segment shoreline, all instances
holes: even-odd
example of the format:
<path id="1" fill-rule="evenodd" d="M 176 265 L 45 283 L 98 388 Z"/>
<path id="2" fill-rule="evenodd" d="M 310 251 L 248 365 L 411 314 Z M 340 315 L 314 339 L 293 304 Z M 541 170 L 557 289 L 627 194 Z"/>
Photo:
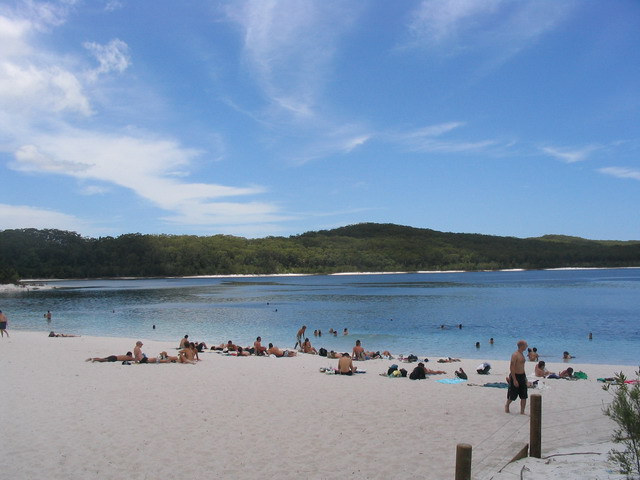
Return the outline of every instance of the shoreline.
<path id="1" fill-rule="evenodd" d="M 48 338 L 46 332 L 10 331 L 11 339 L 0 339 L 0 363 L 6 392 L 0 416 L 5 432 L 0 456 L 6 476 L 18 478 L 86 479 L 145 478 L 181 474 L 225 476 L 231 470 L 238 479 L 250 479 L 258 473 L 287 480 L 300 478 L 325 479 L 349 476 L 361 478 L 394 478 L 411 475 L 434 480 L 453 477 L 456 443 L 473 444 L 472 478 L 482 480 L 492 478 L 515 454 L 514 448 L 528 441 L 528 415 L 504 414 L 505 389 L 480 387 L 486 382 L 504 382 L 509 362 L 493 359 L 489 376 L 475 374 L 476 360 L 465 359 L 451 364 L 427 363 L 426 367 L 444 370 L 448 373 L 421 381 L 379 376 L 394 362 L 410 371 L 415 364 L 401 364 L 394 360 L 372 360 L 356 363 L 368 373 L 349 377 L 322 374 L 318 369 L 338 363 L 321 356 L 301 354 L 293 358 L 235 357 L 203 352 L 197 365 L 130 365 L 84 362 L 89 357 L 122 354 L 132 349 L 137 339 L 117 337 Z M 581 449 L 610 442 L 612 422 L 600 412 L 609 395 L 595 379 L 621 370 L 632 375 L 634 368 L 622 366 L 572 364 L 588 373 L 589 380 L 545 380 L 545 388 L 529 392 L 543 395 L 543 456 L 565 448 Z M 141 338 L 148 356 L 175 348 L 178 342 L 160 342 Z M 453 372 L 463 366 L 470 380 L 459 384 L 443 384 L 436 380 L 453 378 Z M 579 477 L 565 473 L 538 478 L 570 479 Z M 610 468 L 600 456 L 592 468 Z"/>
<path id="2" fill-rule="evenodd" d="M 520 268 L 489 270 L 435 270 L 413 271 L 375 272 L 348 272 L 326 273 L 294 273 L 272 274 L 222 274 L 178 276 L 144 277 L 129 276 L 121 277 L 97 277 L 56 279 L 21 279 L 18 283 L 25 284 L 48 282 L 81 281 L 128 280 L 178 279 L 200 279 L 231 278 L 259 278 L 282 277 L 327 276 L 356 276 L 379 275 L 424 274 L 478 273 L 505 272 L 552 271 L 579 271 L 602 270 L 627 270 L 640 269 L 640 266 L 632 267 L 556 267 L 540 269 L 526 269 Z M 13 284 L 0 284 L 0 288 L 5 286 Z"/>

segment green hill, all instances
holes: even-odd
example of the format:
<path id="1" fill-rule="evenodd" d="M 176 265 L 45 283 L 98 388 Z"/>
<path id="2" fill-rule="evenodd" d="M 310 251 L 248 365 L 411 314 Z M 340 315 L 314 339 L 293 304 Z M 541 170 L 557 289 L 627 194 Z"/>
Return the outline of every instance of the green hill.
<path id="1" fill-rule="evenodd" d="M 640 241 L 625 242 L 592 240 L 559 235 L 551 235 L 526 239 L 475 234 L 448 233 L 391 224 L 362 223 L 333 229 L 305 233 L 289 237 L 269 237 L 261 239 L 248 239 L 226 235 L 205 236 L 128 234 L 117 237 L 86 238 L 69 231 L 26 229 L 0 231 L 0 282 L 14 281 L 20 278 L 86 278 L 128 276 L 167 276 L 235 274 L 315 273 L 454 270 L 534 269 L 564 267 L 640 267 Z"/>

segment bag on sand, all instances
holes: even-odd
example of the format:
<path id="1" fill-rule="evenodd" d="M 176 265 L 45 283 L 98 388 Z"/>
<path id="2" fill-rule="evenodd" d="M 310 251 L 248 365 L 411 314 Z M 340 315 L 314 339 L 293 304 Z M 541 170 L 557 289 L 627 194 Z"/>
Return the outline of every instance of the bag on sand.
<path id="1" fill-rule="evenodd" d="M 319 356 L 327 357 L 328 352 L 327 351 L 325 348 L 320 348 L 318 352 Z"/>

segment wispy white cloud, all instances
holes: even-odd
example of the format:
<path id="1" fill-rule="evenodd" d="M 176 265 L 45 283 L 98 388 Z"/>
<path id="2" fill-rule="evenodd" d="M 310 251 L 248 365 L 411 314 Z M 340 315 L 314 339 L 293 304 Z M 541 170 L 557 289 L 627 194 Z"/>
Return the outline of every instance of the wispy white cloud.
<path id="1" fill-rule="evenodd" d="M 92 53 L 99 62 L 99 66 L 89 72 L 89 78 L 94 81 L 100 74 L 106 74 L 111 72 L 122 73 L 130 66 L 131 62 L 128 52 L 128 45 L 120 39 L 113 39 L 108 44 L 103 45 L 93 42 L 85 42 L 83 46 Z"/>
<path id="2" fill-rule="evenodd" d="M 178 214 L 164 218 L 171 221 L 185 224 L 226 223 L 239 223 L 271 220 L 277 209 L 271 205 L 252 202 L 241 203 L 219 202 L 222 198 L 262 194 L 266 190 L 260 186 L 235 187 L 206 183 L 193 183 L 175 178 L 175 171 L 187 167 L 201 152 L 180 146 L 176 141 L 156 139 L 152 136 L 141 137 L 110 135 L 87 131 L 72 130 L 63 134 L 38 136 L 32 143 L 21 146 L 15 153 L 15 161 L 10 165 L 14 170 L 33 173 L 66 175 L 82 180 L 96 180 L 126 188 L 158 207 Z"/>
<path id="3" fill-rule="evenodd" d="M 0 204 L 0 230 L 7 229 L 32 228 L 54 228 L 63 230 L 80 231 L 86 231 L 91 228 L 89 223 L 74 216 L 48 209 L 33 206 Z"/>
<path id="4" fill-rule="evenodd" d="M 546 154 L 567 163 L 574 163 L 586 160 L 593 152 L 600 149 L 600 146 L 593 145 L 589 145 L 584 147 L 576 149 L 574 148 L 542 147 L 541 150 Z"/>
<path id="5" fill-rule="evenodd" d="M 382 136 L 387 142 L 397 144 L 410 151 L 424 153 L 434 152 L 447 153 L 462 153 L 483 151 L 487 149 L 498 145 L 498 141 L 490 140 L 471 141 L 465 140 L 443 139 L 440 138 L 451 132 L 464 126 L 466 122 L 448 122 L 419 128 L 399 133 L 395 132 Z"/>
<path id="6" fill-rule="evenodd" d="M 606 167 L 596 170 L 600 173 L 618 178 L 629 179 L 640 180 L 640 170 L 623 167 Z"/>
<path id="7" fill-rule="evenodd" d="M 273 113 L 286 115 L 301 120 L 308 119 L 316 114 L 319 93 L 331 70 L 331 61 L 335 53 L 339 37 L 352 20 L 354 7 L 340 2 L 329 1 L 317 2 L 290 0 L 247 0 L 235 3 L 227 10 L 228 18 L 238 24 L 242 31 L 246 64 L 256 80 L 269 103 L 275 109 Z"/>
<path id="8" fill-rule="evenodd" d="M 487 0 L 479 2 L 472 0 L 423 0 L 413 13 L 409 26 L 414 41 L 435 45 L 448 41 L 455 40 L 461 35 L 483 20 L 486 19 L 497 10 L 502 0 Z"/>
<path id="9" fill-rule="evenodd" d="M 83 195 L 89 196 L 96 195 L 101 195 L 106 193 L 110 191 L 110 189 L 106 187 L 102 186 L 94 185 L 86 185 L 81 188 L 80 193 Z"/>
<path id="10" fill-rule="evenodd" d="M 311 132 L 304 137 L 305 145 L 299 148 L 293 158 L 293 163 L 299 165 L 320 159 L 331 155 L 338 154 L 346 155 L 361 147 L 373 139 L 377 135 L 373 132 L 367 130 L 364 126 L 356 124 L 346 124 L 337 127 L 327 126 L 322 127 L 317 131 Z"/>
<path id="11" fill-rule="evenodd" d="M 565 17 L 575 3 L 570 0 L 559 2 L 544 0 L 533 2 L 514 2 L 506 0 L 423 0 L 412 13 L 408 27 L 410 39 L 406 46 L 413 47 L 424 47 L 437 50 L 448 56 L 471 51 L 485 51 L 489 59 L 489 65 L 499 65 L 540 38 L 544 34 L 556 27 Z"/>
<path id="12" fill-rule="evenodd" d="M 118 10 L 122 8 L 123 7 L 123 3 L 121 1 L 117 0 L 107 0 L 104 8 L 106 12 L 110 12 Z"/>

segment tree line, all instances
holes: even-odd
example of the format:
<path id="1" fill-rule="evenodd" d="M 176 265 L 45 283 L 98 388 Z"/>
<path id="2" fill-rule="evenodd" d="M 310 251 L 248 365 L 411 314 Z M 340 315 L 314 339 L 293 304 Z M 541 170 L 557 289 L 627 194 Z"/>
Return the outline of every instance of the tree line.
<path id="1" fill-rule="evenodd" d="M 251 239 L 227 235 L 212 236 L 129 234 L 113 237 L 88 238 L 74 232 L 51 229 L 14 229 L 0 231 L 0 284 L 27 278 L 90 278 L 130 276 L 145 277 L 227 274 L 272 274 L 295 273 L 320 274 L 357 271 L 362 272 L 386 272 L 390 271 L 532 269 L 563 267 L 640 267 L 640 242 L 597 241 L 557 235 L 526 239 L 475 234 L 448 233 L 391 224 L 362 223 L 329 230 L 310 232 L 288 237 L 271 237 Z"/>

